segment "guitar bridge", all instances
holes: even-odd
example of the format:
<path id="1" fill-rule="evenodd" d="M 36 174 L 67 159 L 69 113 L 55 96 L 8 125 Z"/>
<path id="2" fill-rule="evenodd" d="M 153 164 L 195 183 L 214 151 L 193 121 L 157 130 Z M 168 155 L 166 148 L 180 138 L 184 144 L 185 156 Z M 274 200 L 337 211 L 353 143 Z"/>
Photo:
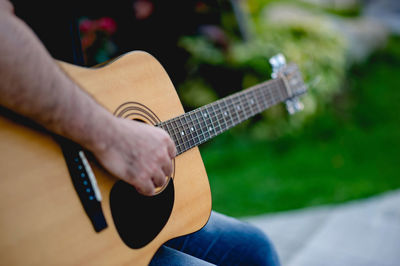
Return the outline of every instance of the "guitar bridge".
<path id="1" fill-rule="evenodd" d="M 81 146 L 71 141 L 58 136 L 57 139 L 61 147 L 71 178 L 72 182 L 81 202 L 81 203 L 93 226 L 95 231 L 99 232 L 106 228 L 107 224 L 101 206 L 101 195 L 97 185 L 97 183 L 93 173 Z"/>

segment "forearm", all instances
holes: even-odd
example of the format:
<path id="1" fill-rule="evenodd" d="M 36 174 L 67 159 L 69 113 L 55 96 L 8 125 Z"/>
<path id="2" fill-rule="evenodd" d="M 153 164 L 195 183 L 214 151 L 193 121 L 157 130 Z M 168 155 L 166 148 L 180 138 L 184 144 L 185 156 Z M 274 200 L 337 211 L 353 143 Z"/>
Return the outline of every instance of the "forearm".
<path id="1" fill-rule="evenodd" d="M 39 40 L 25 23 L 20 20 L 11 12 L 6 9 L 0 9 L 0 22 L 0 104 L 14 111 L 32 119 L 54 132 L 67 137 L 89 148 L 102 143 L 96 143 L 102 139 L 94 135 L 102 132 L 97 129 L 107 124 L 112 120 L 112 116 L 86 93 L 79 88 L 58 66 Z"/>

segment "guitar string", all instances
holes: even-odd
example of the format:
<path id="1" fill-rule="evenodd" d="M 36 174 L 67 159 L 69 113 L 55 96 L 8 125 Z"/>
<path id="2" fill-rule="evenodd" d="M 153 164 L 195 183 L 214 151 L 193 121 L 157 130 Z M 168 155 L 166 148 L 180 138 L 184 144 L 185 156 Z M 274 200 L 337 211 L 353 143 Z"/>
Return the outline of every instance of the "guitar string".
<path id="1" fill-rule="evenodd" d="M 237 97 L 234 97 L 232 103 L 229 107 L 238 106 L 245 106 L 245 103 L 248 103 L 248 101 L 243 102 L 243 98 L 249 94 L 247 93 L 245 94 L 237 95 Z M 233 120 L 233 125 L 238 123 L 250 117 L 258 112 L 251 113 L 247 112 L 242 113 L 242 115 L 236 109 L 237 117 L 240 119 L 237 121 Z M 271 98 L 265 95 L 265 91 L 266 92 L 270 93 L 270 90 L 262 90 L 262 96 L 268 100 Z M 272 100 L 276 101 L 276 93 L 272 93 L 274 94 L 271 94 Z M 273 86 L 271 87 L 273 92 L 275 92 L 274 88 L 276 88 L 276 83 L 272 83 Z M 218 134 L 218 132 L 216 132 L 214 123 L 213 123 L 211 119 L 211 122 L 214 127 L 214 134 Z M 274 103 L 271 102 L 271 104 L 267 104 L 266 108 L 267 107 Z M 209 138 L 206 136 L 204 136 L 204 139 L 206 140 Z M 208 107 L 214 108 L 214 104 Z M 210 137 L 211 136 L 213 134 L 209 133 Z M 206 109 L 207 113 L 209 114 L 208 110 Z M 217 120 L 219 123 L 219 120 L 217 116 Z M 242 108 L 242 110 L 247 110 L 243 108 Z M 212 117 L 212 114 L 208 116 Z M 246 106 L 250 106 L 252 105 L 248 105 Z M 265 89 L 264 87 L 261 88 Z M 208 130 L 206 129 L 207 130 L 202 130 L 204 131 Z M 254 91 L 249 91 L 252 92 Z"/>
<path id="2" fill-rule="evenodd" d="M 279 101 L 282 97 L 281 89 L 278 83 L 280 79 L 276 79 L 275 82 L 267 82 L 254 87 L 231 96 L 231 99 L 225 98 L 227 99 L 221 99 L 221 101 L 210 104 L 195 110 L 196 111 L 197 125 L 202 125 L 198 119 L 198 113 L 203 111 L 210 120 L 210 124 L 206 119 L 204 121 L 205 127 L 199 127 L 203 140 L 200 140 L 198 133 L 195 138 L 192 133 L 191 133 L 192 137 L 188 138 L 184 138 L 176 131 L 184 132 L 185 127 L 189 127 L 186 119 L 190 120 L 190 112 L 183 115 L 167 121 L 166 122 L 170 121 L 170 123 L 163 123 L 171 125 L 173 121 L 177 126 L 173 127 L 172 130 L 178 143 L 180 152 L 197 145 L 201 144 L 201 141 L 206 141 L 211 137 L 223 132 L 221 125 L 220 128 L 221 132 L 217 132 L 212 118 L 219 123 L 222 121 L 215 116 L 216 112 L 210 115 L 208 109 L 214 110 L 214 106 L 221 111 L 218 105 L 223 102 L 228 110 L 235 109 L 237 121 L 235 121 L 235 117 L 231 117 L 233 121 L 232 125 L 228 125 L 224 116 L 222 116 L 224 120 L 223 125 L 227 128 L 236 125 L 242 121 L 262 111 L 257 109 L 257 112 L 249 112 L 251 106 L 248 101 L 243 101 L 244 98 L 251 93 L 261 94 L 261 99 L 266 98 L 260 102 L 262 103 L 267 102 L 266 106 L 263 109 L 267 108 Z M 244 110 L 240 114 L 235 106 L 239 106 L 240 110 Z M 214 132 L 212 132 L 208 129 L 211 124 Z M 230 105 L 226 105 L 225 103 L 230 100 L 232 100 Z M 248 108 L 243 108 L 247 102 Z M 187 132 L 193 132 L 194 131 L 187 130 Z M 193 140 L 196 138 L 199 139 L 198 141 Z M 258 98 L 256 103 L 259 104 Z M 182 118 L 185 120 L 183 124 Z M 193 141 L 193 145 L 189 143 Z M 265 94 L 268 93 L 269 97 Z"/>
<path id="3" fill-rule="evenodd" d="M 248 103 L 250 102 L 247 100 L 243 101 L 243 98 L 247 98 L 246 96 L 250 94 L 248 93 L 240 95 L 239 96 L 234 98 L 234 101 L 233 101 L 231 106 L 228 107 L 232 107 L 232 105 L 242 106 L 242 111 L 243 109 L 245 112 L 244 111 L 241 116 L 240 112 L 235 111 L 238 113 L 237 116 L 240 119 L 237 121 L 233 120 L 233 124 L 235 124 L 240 121 L 248 118 L 257 113 L 261 110 L 257 110 L 254 114 L 253 112 L 249 113 L 248 110 L 252 110 L 249 107 L 253 106 L 251 104 L 249 105 Z M 217 121 L 219 122 L 220 121 L 217 116 L 217 113 L 213 116 L 217 117 Z M 219 133 L 215 130 L 215 126 L 214 128 L 214 134 L 218 134 Z M 246 106 L 246 103 L 248 108 L 244 108 L 243 107 L 244 106 Z M 250 91 L 250 93 L 253 93 L 255 91 Z M 214 104 L 210 107 L 214 108 Z M 221 132 L 223 131 L 222 129 Z M 242 116 L 243 114 L 243 118 Z"/>
<path id="4" fill-rule="evenodd" d="M 195 145 L 198 145 L 199 142 L 208 140 L 211 137 L 217 135 L 222 132 L 223 127 L 221 125 L 221 119 L 218 118 L 218 113 L 214 110 L 218 110 L 218 112 L 222 112 L 220 106 L 217 105 L 220 103 L 214 103 L 216 104 L 211 104 L 208 106 L 199 111 L 199 112 L 203 112 L 205 118 L 206 117 L 207 117 L 204 122 L 205 122 L 205 127 L 199 127 L 200 129 L 200 134 L 204 135 L 200 137 L 199 141 L 193 141 L 193 136 L 188 142 L 192 141 L 195 143 L 189 146 Z M 235 99 L 232 103 L 233 106 L 236 102 L 236 105 L 240 104 L 240 98 L 238 102 L 236 96 L 236 101 Z M 240 119 L 236 122 L 238 122 L 243 119 L 240 115 L 241 114 L 237 114 L 238 118 Z M 220 126 L 220 131 L 218 132 L 216 124 L 217 122 Z M 227 126 L 226 121 L 226 119 L 222 116 L 225 122 L 224 123 L 225 128 Z M 210 114 L 209 110 L 213 110 L 212 114 Z M 196 117 L 198 118 L 198 114 Z M 184 117 L 188 117 L 190 116 L 186 116 Z M 208 121 L 209 118 L 209 123 Z M 207 136 L 206 134 L 207 131 Z"/>
<path id="5" fill-rule="evenodd" d="M 205 128 L 199 127 L 201 129 L 200 132 L 203 136 L 203 140 L 196 141 L 195 142 L 193 137 L 188 139 L 187 138 L 183 139 L 184 138 L 178 137 L 183 141 L 179 144 L 178 144 L 180 152 L 181 152 L 188 149 L 189 148 L 193 147 L 193 145 L 198 145 L 202 142 L 200 141 L 205 141 L 209 139 L 209 137 L 213 137 L 213 136 L 212 132 L 208 132 L 206 136 L 205 132 L 206 133 L 208 128 L 207 127 L 207 120 L 206 120 L 202 122 L 204 122 L 206 126 Z M 261 98 L 266 98 L 267 102 L 270 102 L 267 100 L 272 100 L 274 103 L 276 100 L 276 81 L 275 83 L 271 83 L 272 86 L 269 86 L 272 90 L 267 90 L 264 89 L 268 89 L 268 86 L 259 86 L 264 90 L 260 90 L 256 91 L 256 90 L 249 91 L 249 93 L 254 91 L 259 92 L 261 91 L 263 97 Z M 240 104 L 244 105 L 242 100 L 242 103 L 239 96 L 248 95 L 246 92 L 246 94 L 238 95 L 234 95 L 237 97 L 233 97 L 234 101 L 228 106 L 232 111 L 232 108 L 235 104 L 240 106 Z M 237 112 L 238 121 L 233 121 L 233 123 L 231 126 L 235 125 L 255 114 L 243 113 L 244 117 L 242 117 Z M 210 121 L 213 126 L 214 130 L 214 135 L 216 135 L 219 133 L 215 131 L 215 127 L 214 124 L 211 119 L 212 116 L 211 116 L 206 107 L 211 108 L 209 107 L 214 108 L 214 105 L 210 105 L 200 109 L 203 110 L 204 108 L 205 112 L 203 113 L 207 114 L 207 117 L 210 117 Z M 174 129 L 180 129 L 178 130 L 184 129 L 185 124 L 182 124 L 182 120 L 178 125 L 179 126 Z M 182 117 L 176 117 L 179 118 L 185 118 L 185 121 L 189 116 L 186 115 Z M 265 93 L 267 92 L 272 96 L 270 97 L 266 96 Z M 175 130 L 174 131 L 174 135 L 179 135 Z M 272 104 L 268 103 L 266 107 L 266 108 Z M 191 140 L 194 144 L 190 145 L 189 141 L 190 143 Z M 196 117 L 198 121 L 198 114 Z M 217 118 L 218 123 L 220 120 Z M 173 119 L 176 120 L 180 120 L 178 119 Z M 266 84 L 266 85 L 270 85 L 270 84 Z M 271 95 L 271 91 L 273 92 Z M 278 92 L 280 93 L 280 89 Z M 182 149 L 183 146 L 183 151 Z"/>
<path id="6" fill-rule="evenodd" d="M 235 117 L 232 117 L 233 121 L 232 125 L 233 125 L 245 119 L 250 116 L 251 116 L 247 110 L 247 113 L 245 108 L 243 108 L 245 102 L 243 102 L 243 97 L 239 97 L 244 95 L 248 95 L 249 94 L 245 94 L 241 95 L 237 95 L 237 97 L 233 97 L 233 101 L 230 105 L 228 101 L 229 106 L 228 107 L 231 111 L 233 106 L 242 106 L 242 110 L 246 111 L 242 113 L 235 108 L 236 117 L 238 118 L 238 121 L 235 121 Z M 210 132 L 209 134 L 210 136 L 214 135 L 212 133 L 216 134 L 220 133 L 216 130 L 215 124 L 212 120 L 213 116 L 214 116 L 214 121 L 216 121 L 220 124 L 220 119 L 217 117 L 218 113 L 214 112 L 214 115 L 210 115 L 209 111 L 208 113 L 208 108 L 205 108 L 210 119 L 211 125 L 213 125 L 213 131 L 215 132 Z M 214 111 L 214 106 L 217 106 L 217 104 L 213 105 L 211 105 L 209 109 L 213 109 Z M 224 127 L 232 126 L 225 122 L 224 122 Z M 204 140 L 208 140 L 208 136 L 204 136 Z M 217 110 L 221 111 L 219 107 Z M 222 133 L 222 126 L 220 129 Z M 202 131 L 206 131 L 208 129 L 204 130 Z"/>

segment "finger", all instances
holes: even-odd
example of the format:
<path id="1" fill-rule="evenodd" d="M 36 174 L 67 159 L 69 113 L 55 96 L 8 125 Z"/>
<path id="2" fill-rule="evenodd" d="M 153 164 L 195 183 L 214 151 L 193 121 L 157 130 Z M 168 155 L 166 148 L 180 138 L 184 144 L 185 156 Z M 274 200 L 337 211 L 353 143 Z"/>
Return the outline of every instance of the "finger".
<path id="1" fill-rule="evenodd" d="M 173 164 L 172 160 L 167 160 L 169 161 L 165 163 L 162 167 L 163 172 L 165 176 L 171 176 L 173 172 Z"/>
<path id="2" fill-rule="evenodd" d="M 173 141 L 171 140 L 168 146 L 167 147 L 168 153 L 171 159 L 175 158 L 177 150 L 176 151 L 176 147 Z"/>
<path id="3" fill-rule="evenodd" d="M 152 179 L 153 183 L 156 188 L 158 187 L 162 187 L 165 184 L 166 180 L 166 176 L 161 169 L 157 172 L 157 173 L 153 175 Z"/>
<path id="4" fill-rule="evenodd" d="M 150 178 L 142 179 L 137 178 L 133 185 L 139 193 L 144 194 L 142 195 L 150 196 L 154 195 L 155 187 L 151 179 Z"/>

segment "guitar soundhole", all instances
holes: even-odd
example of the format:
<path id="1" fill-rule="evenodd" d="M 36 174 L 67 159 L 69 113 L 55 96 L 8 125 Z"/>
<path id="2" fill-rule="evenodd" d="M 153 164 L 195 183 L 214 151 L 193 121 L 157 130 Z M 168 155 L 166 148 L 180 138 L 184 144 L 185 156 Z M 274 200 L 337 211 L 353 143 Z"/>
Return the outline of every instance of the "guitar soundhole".
<path id="1" fill-rule="evenodd" d="M 145 196 L 141 194 L 132 186 L 122 181 L 117 181 L 114 185 L 110 193 L 110 205 L 113 219 L 119 235 L 124 243 L 129 247 L 133 249 L 142 248 L 153 240 L 160 232 L 163 229 L 169 218 L 174 204 L 174 192 L 173 179 L 170 179 L 165 189 L 161 192 L 154 196 Z"/>

